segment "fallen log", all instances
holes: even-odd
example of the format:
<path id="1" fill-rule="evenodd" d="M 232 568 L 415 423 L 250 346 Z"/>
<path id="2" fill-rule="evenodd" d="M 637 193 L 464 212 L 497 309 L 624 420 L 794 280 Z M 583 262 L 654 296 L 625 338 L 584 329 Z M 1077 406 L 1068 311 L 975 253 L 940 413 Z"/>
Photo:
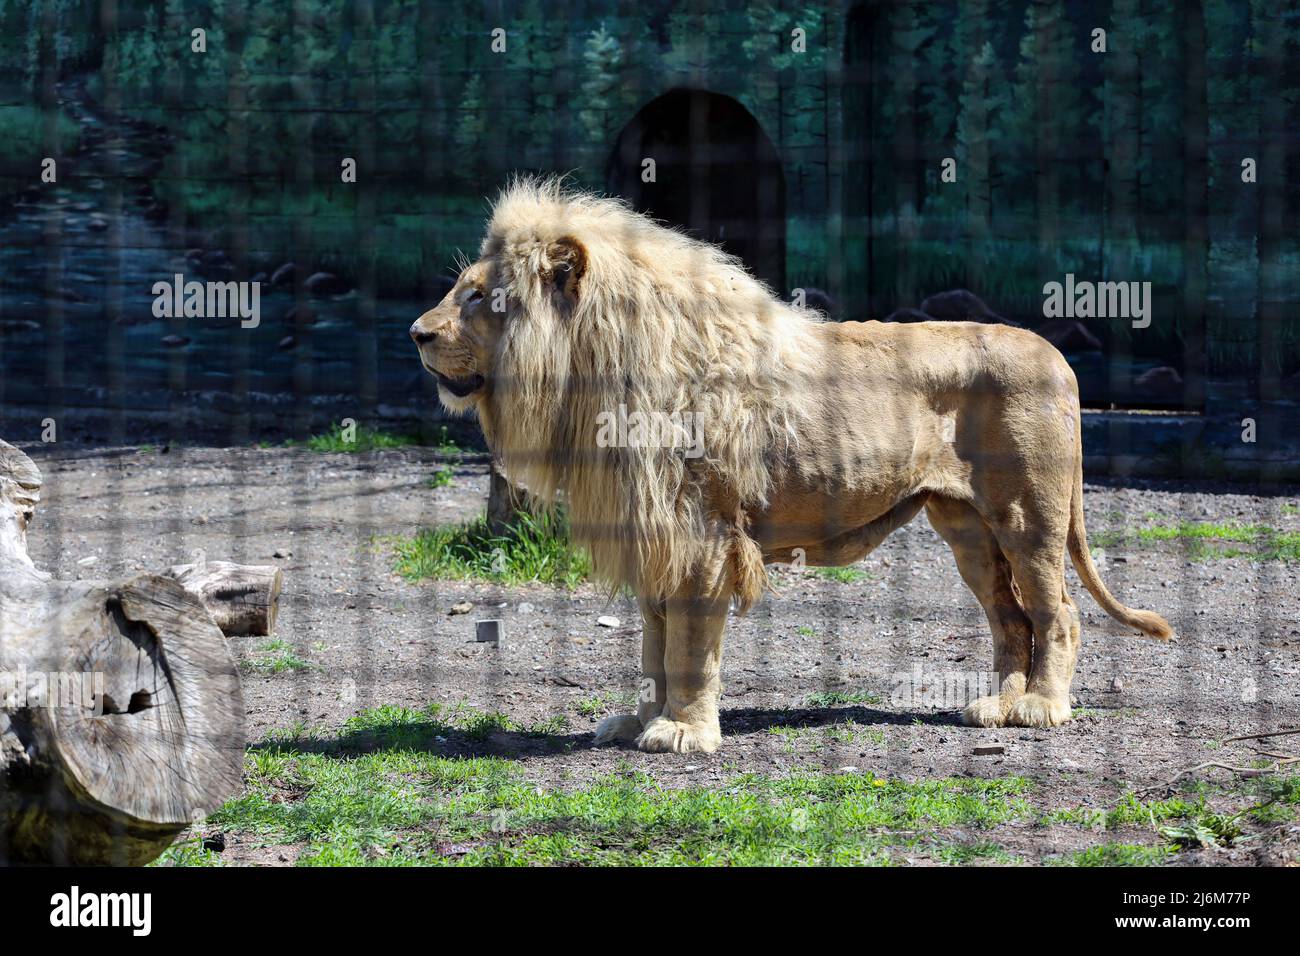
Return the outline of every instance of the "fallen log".
<path id="1" fill-rule="evenodd" d="M 243 700 L 237 669 L 222 634 L 199 599 L 171 578 L 147 573 L 116 582 L 58 581 L 36 568 L 26 551 L 26 533 L 39 497 L 41 474 L 27 454 L 0 440 L 0 865 L 27 863 L 138 865 L 156 858 L 184 828 L 219 806 L 240 787 L 245 740 Z"/>
<path id="2" fill-rule="evenodd" d="M 201 564 L 174 565 L 165 573 L 201 601 L 223 633 L 228 636 L 268 636 L 272 633 L 278 610 L 278 600 L 282 582 L 282 572 L 278 567 L 269 565 L 242 565 L 224 561 L 206 561 Z"/>

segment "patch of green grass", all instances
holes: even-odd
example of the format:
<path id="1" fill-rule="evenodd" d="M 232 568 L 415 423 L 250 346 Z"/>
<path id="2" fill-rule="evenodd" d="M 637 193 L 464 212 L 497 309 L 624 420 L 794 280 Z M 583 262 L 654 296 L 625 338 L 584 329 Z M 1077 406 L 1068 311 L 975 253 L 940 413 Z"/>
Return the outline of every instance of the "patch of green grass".
<path id="1" fill-rule="evenodd" d="M 1203 805 L 1203 799 L 1193 803 L 1178 797 L 1142 802 L 1133 792 L 1129 791 L 1122 795 L 1114 807 L 1107 809 L 1085 808 L 1073 808 L 1057 810 L 1046 815 L 1044 823 L 1070 823 L 1097 829 L 1114 829 L 1121 826 L 1150 824 L 1155 825 L 1171 819 L 1189 819 L 1194 817 Z"/>
<path id="2" fill-rule="evenodd" d="M 1230 815 L 1203 811 L 1192 818 L 1182 823 L 1162 826 L 1158 828 L 1158 832 L 1173 845 L 1180 847 L 1195 847 L 1199 846 L 1216 847 L 1231 845 L 1243 832 L 1239 822 L 1242 813 Z"/>
<path id="3" fill-rule="evenodd" d="M 461 449 L 451 436 L 446 425 L 440 425 L 437 436 L 433 439 L 433 444 L 439 453 L 445 456 L 457 456 L 461 453 Z"/>
<path id="4" fill-rule="evenodd" d="M 224 865 L 220 854 L 204 848 L 202 838 L 197 837 L 180 841 L 167 848 L 162 854 L 148 865 L 152 867 L 218 867 Z"/>
<path id="5" fill-rule="evenodd" d="M 1075 707 L 1072 712 L 1072 719 L 1079 719 L 1090 718 L 1094 719 L 1119 718 L 1136 716 L 1141 712 L 1136 708 L 1130 707 L 1107 710 L 1101 710 L 1085 707 Z"/>
<path id="6" fill-rule="evenodd" d="M 1249 779 L 1245 784 L 1248 792 L 1257 799 L 1256 804 L 1247 811 L 1248 815 L 1257 822 L 1263 824 L 1273 824 L 1292 821 L 1300 817 L 1300 775 L 1267 775 Z"/>
<path id="7" fill-rule="evenodd" d="M 872 706 L 879 705 L 882 701 L 880 695 L 865 691 L 826 691 L 808 695 L 805 699 L 805 706 L 812 708 L 824 708 L 843 705 L 863 705 Z"/>
<path id="8" fill-rule="evenodd" d="M 604 694 L 597 694 L 579 701 L 573 706 L 579 715 L 590 718 L 601 716 L 608 713 L 630 713 L 636 711 L 639 701 L 639 696 L 636 690 Z"/>
<path id="9" fill-rule="evenodd" d="M 1025 797 L 1033 785 L 1020 777 L 997 780 L 954 778 L 909 783 L 862 774 L 797 774 L 785 779 L 743 776 L 723 788 L 663 789 L 647 776 L 625 770 L 568 792 L 550 790 L 524 779 L 517 763 L 489 758 L 448 758 L 429 745 L 449 724 L 436 712 L 383 708 L 354 717 L 335 744 L 339 749 L 274 744 L 275 764 L 249 754 L 246 793 L 219 809 L 208 821 L 230 833 L 245 833 L 276 843 L 303 844 L 299 865 L 546 865 L 550 864 L 679 865 L 886 864 L 893 848 L 915 839 L 916 829 L 950 826 L 982 829 L 1031 816 Z M 976 839 L 969 847 L 942 849 L 955 863 L 997 858 L 996 847 Z M 357 735 L 377 734 L 378 747 L 358 752 Z M 501 725 L 500 716 L 486 715 L 472 726 Z M 409 738 L 401 728 L 420 730 Z"/>
<path id="10" fill-rule="evenodd" d="M 845 584 L 857 583 L 873 579 L 873 575 L 864 569 L 856 566 L 847 566 L 845 567 L 819 567 L 812 569 L 812 573 L 819 578 Z"/>
<path id="11" fill-rule="evenodd" d="M 768 734 L 782 738 L 786 753 L 795 753 L 799 741 L 806 741 L 805 749 L 815 752 L 823 750 L 829 743 L 850 744 L 866 741 L 879 745 L 886 744 L 886 736 L 880 728 L 868 727 L 851 720 L 845 720 L 822 726 L 811 724 L 784 725 L 769 727 Z"/>
<path id="12" fill-rule="evenodd" d="M 312 667 L 310 663 L 299 655 L 288 642 L 280 639 L 274 639 L 257 646 L 257 656 L 252 657 L 243 662 L 246 669 L 268 675 L 278 674 L 287 671 L 303 670 Z"/>
<path id="13" fill-rule="evenodd" d="M 1300 561 L 1300 532 L 1287 532 L 1264 525 L 1223 522 L 1181 522 L 1176 524 L 1150 526 L 1130 531 L 1103 531 L 1090 535 L 1091 542 L 1098 547 L 1111 547 L 1133 541 L 1145 544 L 1168 541 L 1188 541 L 1188 555 L 1197 561 L 1240 557 L 1255 560 Z"/>
<path id="14" fill-rule="evenodd" d="M 1008 852 L 997 844 L 987 839 L 973 842 L 933 843 L 925 848 L 933 859 L 945 865 L 952 866 L 979 864 L 991 864 L 1014 865 L 1022 862 L 1020 858 Z"/>
<path id="15" fill-rule="evenodd" d="M 814 727 L 803 725 L 781 725 L 768 727 L 768 734 L 781 738 L 784 743 L 784 748 L 787 753 L 794 753 L 797 741 L 812 735 L 815 731 Z M 817 749 L 815 745 L 812 749 Z"/>
<path id="16" fill-rule="evenodd" d="M 537 582 L 572 587 L 588 579 L 591 569 L 587 552 L 571 546 L 566 519 L 552 512 L 544 512 L 539 515 L 520 514 L 517 523 L 504 535 L 492 535 L 484 516 L 464 525 L 422 530 L 412 537 L 396 539 L 393 544 L 396 571 L 409 580 L 436 579 L 475 579 L 507 584 Z"/>
<path id="17" fill-rule="evenodd" d="M 1285 516 L 1295 516 L 1300 515 L 1300 505 L 1289 503 L 1285 503 L 1281 505 L 1281 514 Z"/>
<path id="18" fill-rule="evenodd" d="M 451 468 L 447 467 L 442 467 L 433 474 L 426 482 L 427 486 L 435 489 L 450 486 L 453 482 L 454 474 Z"/>
<path id="19" fill-rule="evenodd" d="M 1176 848 L 1166 844 L 1152 846 L 1137 844 L 1109 842 L 1086 848 L 1063 858 L 1048 860 L 1049 865 L 1084 867 L 1133 867 L 1156 866 L 1165 863 Z"/>
<path id="20" fill-rule="evenodd" d="M 851 744 L 866 741 L 882 746 L 886 743 L 886 735 L 880 728 L 864 726 L 850 719 L 833 724 L 826 728 L 825 734 L 828 739 L 843 744 Z"/>
<path id="21" fill-rule="evenodd" d="M 1174 849 L 1201 846 L 1218 847 L 1231 845 L 1244 834 L 1242 819 L 1249 817 L 1260 823 L 1274 823 L 1292 819 L 1294 814 L 1287 804 L 1300 804 L 1300 777 L 1259 777 L 1247 782 L 1246 791 L 1258 798 L 1255 803 L 1234 813 L 1220 812 L 1210 807 L 1206 801 L 1214 788 L 1203 780 L 1189 786 L 1185 795 L 1143 802 L 1132 792 L 1126 792 L 1111 809 L 1078 808 L 1058 810 L 1046 815 L 1042 823 L 1071 823 L 1095 829 L 1113 829 L 1125 826 L 1147 826 Z"/>
<path id="22" fill-rule="evenodd" d="M 360 425 L 352 426 L 348 428 L 335 424 L 325 433 L 311 437 L 301 444 L 309 450 L 317 452 L 332 452 L 359 453 L 382 449 L 406 447 L 420 444 L 420 440 L 414 436 L 387 432 Z M 299 444 L 290 440 L 289 445 Z"/>
<path id="23" fill-rule="evenodd" d="M 816 634 L 814 627 L 803 625 L 797 628 L 797 633 L 802 636 L 807 637 L 812 637 Z"/>

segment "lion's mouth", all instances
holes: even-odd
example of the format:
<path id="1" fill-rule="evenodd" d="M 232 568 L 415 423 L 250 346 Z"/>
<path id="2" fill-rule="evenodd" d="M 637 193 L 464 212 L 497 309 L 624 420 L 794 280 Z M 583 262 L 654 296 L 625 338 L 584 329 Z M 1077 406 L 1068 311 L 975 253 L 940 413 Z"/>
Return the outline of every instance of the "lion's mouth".
<path id="1" fill-rule="evenodd" d="M 482 388 L 485 383 L 484 376 L 477 374 L 464 378 L 456 379 L 452 378 L 440 372 L 435 372 L 439 384 L 457 397 L 462 398 L 470 395 Z"/>

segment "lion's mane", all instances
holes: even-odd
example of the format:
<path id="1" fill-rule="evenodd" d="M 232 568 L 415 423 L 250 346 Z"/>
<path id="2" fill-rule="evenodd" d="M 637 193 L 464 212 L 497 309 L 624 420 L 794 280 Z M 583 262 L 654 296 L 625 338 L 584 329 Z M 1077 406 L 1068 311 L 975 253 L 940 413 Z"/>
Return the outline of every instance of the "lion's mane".
<path id="1" fill-rule="evenodd" d="M 486 436 L 508 475 L 545 500 L 564 499 L 575 539 L 589 549 L 596 573 L 612 585 L 626 584 L 649 599 L 670 595 L 690 574 L 709 573 L 715 586 L 730 586 L 742 608 L 757 600 L 765 581 L 762 554 L 746 532 L 747 514 L 767 504 L 772 456 L 796 446 L 812 395 L 815 313 L 784 304 L 734 257 L 634 212 L 623 201 L 567 190 L 560 180 L 525 178 L 510 182 L 494 203 L 480 255 L 495 258 L 510 315 L 493 366 L 493 391 L 479 413 Z M 689 459 L 680 448 L 599 446 L 600 413 L 614 413 L 621 406 L 631 412 L 702 415 L 704 454 Z M 577 247 L 581 254 L 576 306 L 554 293 L 554 249 Z"/>

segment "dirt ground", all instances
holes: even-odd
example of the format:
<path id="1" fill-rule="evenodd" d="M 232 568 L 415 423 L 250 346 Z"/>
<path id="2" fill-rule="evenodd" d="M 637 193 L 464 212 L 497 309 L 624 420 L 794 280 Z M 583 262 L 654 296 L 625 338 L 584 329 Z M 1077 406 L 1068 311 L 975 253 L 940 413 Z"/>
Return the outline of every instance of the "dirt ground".
<path id="1" fill-rule="evenodd" d="M 274 674 L 244 674 L 250 743 L 293 724 L 330 728 L 368 706 L 460 703 L 529 724 L 564 716 L 568 729 L 540 740 L 505 734 L 493 744 L 542 786 L 575 787 L 631 765 L 664 786 L 720 786 L 744 771 L 777 776 L 800 768 L 836 771 L 851 767 L 900 778 L 1025 775 L 1040 783 L 1047 806 L 1106 808 L 1128 787 L 1153 786 L 1204 760 L 1243 765 L 1259 757 L 1251 748 L 1300 752 L 1295 738 L 1217 745 L 1221 738 L 1300 726 L 1300 599 L 1295 564 L 1241 559 L 1191 560 L 1184 541 L 1111 545 L 1100 562 L 1103 578 L 1123 602 L 1167 615 L 1179 635 L 1169 646 L 1131 636 L 1104 615 L 1068 572 L 1083 618 L 1083 644 L 1073 691 L 1081 713 L 1070 725 L 1052 730 L 966 728 L 956 708 L 897 699 L 898 674 L 921 673 L 923 688 L 951 673 L 988 671 L 992 652 L 984 615 L 960 580 L 950 554 L 922 516 L 897 533 L 861 565 L 870 578 L 846 584 L 809 574 L 781 573 L 781 592 L 729 625 L 723 669 L 723 748 L 717 754 L 652 755 L 618 747 L 592 747 L 591 731 L 604 713 L 625 711 L 639 675 L 639 622 L 634 604 L 585 586 L 571 592 L 540 586 L 513 588 L 458 582 L 409 583 L 394 574 L 386 537 L 471 517 L 482 509 L 487 490 L 486 462 L 476 455 L 458 459 L 450 487 L 430 489 L 427 479 L 443 461 L 433 449 L 407 448 L 353 455 L 280 448 L 143 447 L 82 449 L 28 445 L 47 482 L 29 544 L 35 561 L 63 578 L 109 578 L 189 560 L 196 548 L 213 558 L 281 565 L 285 584 L 277 632 L 310 667 Z M 1242 487 L 1107 482 L 1087 485 L 1085 501 L 1090 535 L 1161 521 L 1234 522 L 1300 530 L 1296 494 L 1259 496 Z M 1240 848 L 1184 852 L 1177 859 L 1189 863 L 1293 863 L 1300 859 L 1300 827 L 1292 819 Z M 1072 827 L 1008 827 L 994 838 L 1028 860 L 1106 839 L 1149 843 L 1149 831 L 1098 836 Z M 474 621 L 484 617 L 503 621 L 500 647 L 474 642 Z M 254 658 L 264 637 L 232 640 L 237 657 Z M 1232 775 L 1203 770 L 1199 775 L 1231 788 Z M 469 614 L 448 615 L 452 604 L 473 602 Z M 602 614 L 619 618 L 619 627 L 598 626 Z M 830 705 L 813 695 L 851 694 Z M 855 732 L 832 733 L 845 720 Z"/>

